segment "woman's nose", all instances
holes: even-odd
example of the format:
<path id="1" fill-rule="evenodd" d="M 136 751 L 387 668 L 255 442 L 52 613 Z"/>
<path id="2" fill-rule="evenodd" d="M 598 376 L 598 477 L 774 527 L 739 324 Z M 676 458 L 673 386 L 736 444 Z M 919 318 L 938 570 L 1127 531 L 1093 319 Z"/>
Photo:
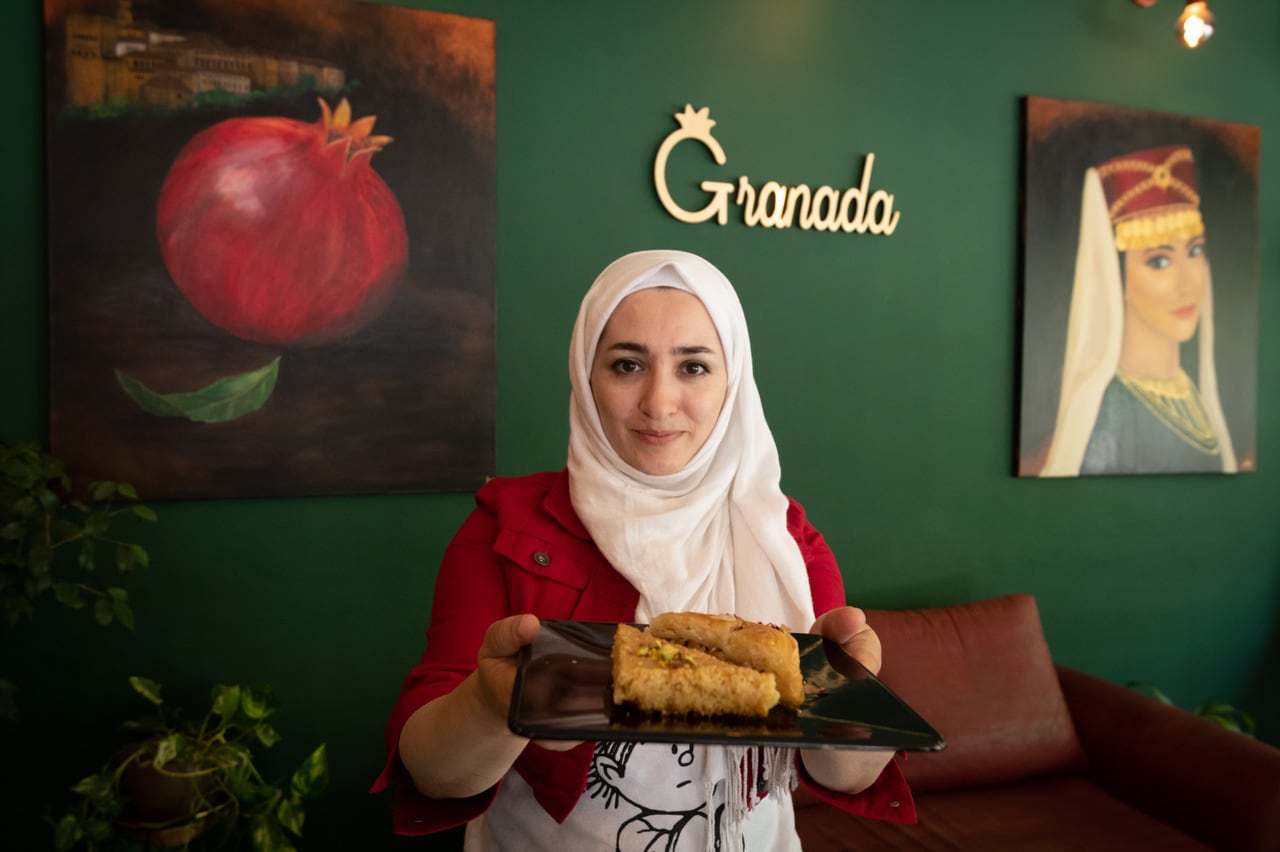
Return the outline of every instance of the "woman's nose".
<path id="1" fill-rule="evenodd" d="M 641 399 L 641 408 L 647 416 L 658 418 L 672 413 L 678 408 L 678 397 L 679 389 L 676 381 L 672 378 L 658 374 L 654 374 L 647 384 Z"/>

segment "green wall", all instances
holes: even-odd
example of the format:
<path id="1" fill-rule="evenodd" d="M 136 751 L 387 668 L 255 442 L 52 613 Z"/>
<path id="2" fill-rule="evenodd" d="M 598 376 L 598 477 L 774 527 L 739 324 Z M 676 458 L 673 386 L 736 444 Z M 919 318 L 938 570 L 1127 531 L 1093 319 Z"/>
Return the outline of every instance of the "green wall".
<path id="1" fill-rule="evenodd" d="M 578 298 L 605 262 L 637 247 L 678 247 L 706 254 L 736 282 L 752 326 L 759 383 L 784 461 L 785 488 L 804 503 L 841 560 L 851 602 L 882 608 L 945 604 L 1021 590 L 1037 595 L 1055 658 L 1110 679 L 1155 681 L 1184 706 L 1213 695 L 1254 712 L 1268 741 L 1280 743 L 1280 408 L 1279 199 L 1272 178 L 1280 129 L 1280 7 L 1272 0 L 1218 0 L 1218 34 L 1200 51 L 1181 50 L 1170 35 L 1176 0 L 1143 11 L 1126 0 L 883 3 L 866 0 L 574 2 L 408 0 L 407 4 L 495 19 L 498 33 L 498 471 L 510 475 L 563 465 L 566 435 L 565 349 Z M 1040 482 L 1012 477 L 1018 346 L 1020 101 L 1029 94 L 1126 105 L 1262 126 L 1257 473 L 1232 477 L 1129 477 Z M 144 531 L 154 565 L 128 582 L 139 620 L 136 635 L 93 627 L 84 614 L 44 609 L 33 623 L 5 633 L 0 668 L 20 683 L 24 722 L 0 730 L 5 788 L 22 790 L 3 819 L 36 846 L 42 805 L 99 761 L 119 714 L 136 706 L 124 677 L 143 673 L 196 697 L 212 682 L 275 683 L 283 706 L 276 757 L 284 767 L 327 741 L 335 779 L 311 814 L 306 849 L 390 849 L 387 799 L 363 795 L 381 763 L 382 722 L 420 648 L 437 558 L 471 504 L 468 495 L 159 503 L 160 524 Z M 47 424 L 40 10 L 28 1 L 0 11 L 8 107 L 0 319 L 0 356 L 9 366 L 0 400 L 0 440 L 45 440 Z M 866 152 L 877 154 L 873 186 L 893 192 L 903 219 L 892 238 L 678 223 L 659 208 L 649 176 L 655 150 L 685 104 L 709 106 L 730 161 L 721 171 L 682 153 L 685 175 L 847 186 Z"/>

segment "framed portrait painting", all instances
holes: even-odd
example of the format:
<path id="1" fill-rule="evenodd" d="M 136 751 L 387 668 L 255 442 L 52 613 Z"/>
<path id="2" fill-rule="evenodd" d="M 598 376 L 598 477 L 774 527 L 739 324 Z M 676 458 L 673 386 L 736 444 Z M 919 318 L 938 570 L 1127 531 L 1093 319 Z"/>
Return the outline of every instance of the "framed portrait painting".
<path id="1" fill-rule="evenodd" d="M 1229 474 L 1256 470 L 1257 299 L 1260 132 L 1258 126 L 1075 101 L 1030 96 L 1025 103 L 1020 391 L 1016 474 L 1027 477 L 1151 474 Z"/>
<path id="2" fill-rule="evenodd" d="M 494 467 L 495 69 L 493 21 L 343 0 L 45 0 L 50 361 L 50 446 L 79 476 L 131 481 L 147 499 L 284 496 L 473 490 Z"/>

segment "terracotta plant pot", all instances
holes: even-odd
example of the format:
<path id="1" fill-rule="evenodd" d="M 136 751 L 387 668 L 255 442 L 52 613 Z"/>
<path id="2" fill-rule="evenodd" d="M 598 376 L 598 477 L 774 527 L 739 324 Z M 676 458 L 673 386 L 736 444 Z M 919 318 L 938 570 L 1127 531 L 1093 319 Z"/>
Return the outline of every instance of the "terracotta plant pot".
<path id="1" fill-rule="evenodd" d="M 183 777 L 157 771 L 149 758 L 131 763 L 121 774 L 120 784 L 129 801 L 118 823 L 121 834 L 154 847 L 182 846 L 209 830 L 217 819 L 213 816 L 194 814 L 194 807 L 198 794 L 207 787 L 207 776 Z M 194 767 L 180 767 L 178 771 L 189 772 Z"/>

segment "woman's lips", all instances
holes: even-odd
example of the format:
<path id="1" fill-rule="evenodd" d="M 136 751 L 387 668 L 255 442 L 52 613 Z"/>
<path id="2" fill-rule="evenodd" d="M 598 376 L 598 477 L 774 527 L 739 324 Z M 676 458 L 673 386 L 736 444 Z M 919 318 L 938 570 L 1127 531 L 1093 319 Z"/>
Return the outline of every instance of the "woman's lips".
<path id="1" fill-rule="evenodd" d="M 677 431 L 637 430 L 633 430 L 635 435 L 644 443 L 654 445 L 662 445 L 670 442 L 679 437 L 681 433 Z"/>
<path id="2" fill-rule="evenodd" d="M 1179 318 L 1186 319 L 1193 317 L 1198 310 L 1198 305 L 1193 303 L 1173 310 L 1172 313 Z"/>

